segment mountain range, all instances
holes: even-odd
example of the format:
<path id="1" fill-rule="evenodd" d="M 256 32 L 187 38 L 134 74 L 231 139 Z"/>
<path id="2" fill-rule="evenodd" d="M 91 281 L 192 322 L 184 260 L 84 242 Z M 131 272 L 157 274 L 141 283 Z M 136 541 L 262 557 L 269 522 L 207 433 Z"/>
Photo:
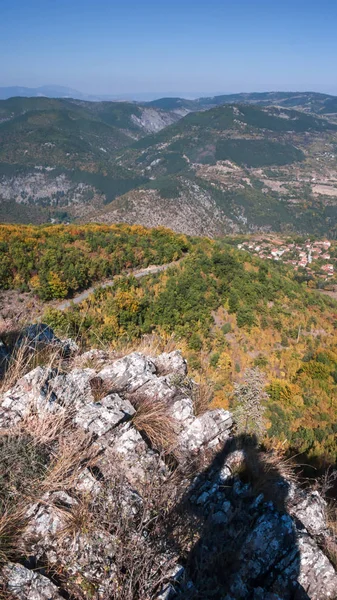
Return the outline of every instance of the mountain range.
<path id="1" fill-rule="evenodd" d="M 142 223 L 146 225 L 165 225 L 186 233 L 216 235 L 230 232 L 276 230 L 335 235 L 337 211 L 337 98 L 326 94 L 294 92 L 268 92 L 256 94 L 239 94 L 196 99 L 164 98 L 148 102 L 91 102 L 75 98 L 16 97 L 0 101 L 0 220 L 16 222 L 41 222 L 51 220 L 69 220 Z"/>

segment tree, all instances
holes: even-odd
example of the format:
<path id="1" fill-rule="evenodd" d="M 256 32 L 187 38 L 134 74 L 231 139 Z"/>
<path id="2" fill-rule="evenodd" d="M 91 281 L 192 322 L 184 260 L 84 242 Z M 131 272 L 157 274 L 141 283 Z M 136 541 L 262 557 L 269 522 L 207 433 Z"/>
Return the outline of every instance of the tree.
<path id="1" fill-rule="evenodd" d="M 265 385 L 265 380 L 263 375 L 258 368 L 246 370 L 244 382 L 240 384 L 236 383 L 234 386 L 234 394 L 236 405 L 233 414 L 238 433 L 254 434 L 258 437 L 262 437 L 266 430 L 264 415 L 265 408 L 263 404 L 268 398 L 268 394 L 264 391 Z"/>

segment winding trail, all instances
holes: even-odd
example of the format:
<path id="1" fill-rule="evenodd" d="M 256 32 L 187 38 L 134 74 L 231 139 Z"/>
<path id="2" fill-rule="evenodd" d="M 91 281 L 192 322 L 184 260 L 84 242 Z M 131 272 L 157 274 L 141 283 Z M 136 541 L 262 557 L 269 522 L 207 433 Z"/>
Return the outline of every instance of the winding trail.
<path id="1" fill-rule="evenodd" d="M 116 279 L 124 275 L 133 276 L 138 279 L 143 277 L 147 275 L 154 274 L 165 270 L 180 263 L 182 259 L 161 265 L 155 265 L 136 271 L 123 272 L 117 275 L 113 278 L 109 280 L 102 282 L 98 283 L 94 286 L 90 287 L 79 294 L 70 299 L 61 302 L 53 307 L 59 310 L 64 310 L 68 308 L 73 304 L 78 304 L 86 299 L 97 289 L 112 286 Z"/>

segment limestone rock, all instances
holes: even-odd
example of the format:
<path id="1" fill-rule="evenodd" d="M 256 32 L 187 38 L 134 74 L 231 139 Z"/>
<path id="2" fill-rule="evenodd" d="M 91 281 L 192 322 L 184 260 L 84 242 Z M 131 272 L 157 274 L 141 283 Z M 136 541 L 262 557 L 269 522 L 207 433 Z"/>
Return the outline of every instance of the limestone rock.
<path id="1" fill-rule="evenodd" d="M 74 423 L 90 433 L 94 434 L 98 437 L 105 434 L 119 424 L 126 421 L 130 420 L 136 411 L 127 399 L 123 400 L 118 394 L 111 394 L 102 399 L 101 401 L 84 405 L 76 414 L 74 418 Z"/>
<path id="2" fill-rule="evenodd" d="M 62 600 L 62 596 L 58 593 L 58 589 L 48 578 L 36 571 L 27 569 L 20 564 L 14 563 L 7 563 L 2 571 L 2 575 L 5 579 L 7 583 L 7 590 L 15 598 L 19 600 Z"/>
<path id="3" fill-rule="evenodd" d="M 291 497 L 289 509 L 292 515 L 296 516 L 311 534 L 316 536 L 325 534 L 327 529 L 326 522 L 326 503 L 317 491 L 304 491 L 296 489 L 295 493 L 290 492 L 289 496 Z"/>
<path id="4" fill-rule="evenodd" d="M 39 348 L 47 346 L 53 346 L 60 349 L 63 356 L 69 356 L 79 351 L 79 346 L 70 338 L 63 340 L 59 339 L 54 333 L 53 329 L 47 325 L 42 323 L 37 324 L 33 324 L 26 327 L 22 330 L 17 342 L 16 347 L 23 345 L 27 348 L 33 351 Z"/>
<path id="5" fill-rule="evenodd" d="M 156 371 L 156 368 L 152 360 L 147 357 L 136 352 L 115 361 L 110 365 L 104 368 L 99 372 L 98 376 L 108 383 L 112 385 L 114 389 L 126 391 L 131 393 L 137 391 L 146 383 L 153 378 Z"/>
<path id="6" fill-rule="evenodd" d="M 182 449 L 189 452 L 199 450 L 203 448 L 215 446 L 224 441 L 229 437 L 229 431 L 233 423 L 231 415 L 229 412 L 222 409 L 214 409 L 216 410 L 206 412 L 193 420 L 182 432 L 180 435 L 180 441 Z"/>
<path id="7" fill-rule="evenodd" d="M 119 471 L 125 475 L 127 481 L 138 491 L 141 487 L 152 480 L 154 474 L 158 475 L 161 471 L 164 476 L 166 469 L 164 462 L 160 459 L 156 453 L 149 448 L 138 431 L 129 424 L 126 424 L 121 426 L 115 435 L 114 439 L 104 453 L 101 460 L 98 464 L 106 478 L 112 478 L 114 475 L 117 464 Z"/>
<path id="8" fill-rule="evenodd" d="M 9 430 L 32 410 L 38 414 L 66 414 L 69 431 L 81 429 L 88 433 L 88 440 L 95 452 L 95 462 L 81 464 L 78 480 L 62 488 L 57 485 L 27 506 L 27 523 L 23 537 L 36 564 L 43 561 L 51 567 L 61 567 L 64 578 L 81 589 L 81 582 L 94 587 L 98 600 L 105 600 L 116 581 L 117 558 L 121 541 L 109 519 L 81 525 L 72 520 L 81 506 L 98 507 L 98 515 L 118 515 L 123 523 L 136 524 L 130 535 L 130 547 L 135 540 L 146 558 L 152 523 L 157 536 L 157 517 L 161 514 L 146 496 L 146 490 L 153 484 L 152 490 L 161 490 L 172 474 L 182 473 L 182 483 L 165 504 L 163 512 L 189 509 L 181 515 L 188 520 L 192 514 L 193 539 L 199 539 L 191 553 L 196 553 L 199 565 L 215 563 L 220 574 L 223 600 L 333 600 L 337 595 L 337 574 L 322 549 L 329 534 L 326 524 L 325 503 L 318 492 L 299 489 L 280 474 L 275 483 L 274 497 L 264 488 L 258 492 L 250 481 L 241 476 L 249 452 L 233 444 L 232 417 L 228 411 L 216 409 L 195 417 L 192 391 L 186 383 L 186 363 L 179 352 L 165 353 L 153 359 L 137 352 L 116 360 L 107 353 L 92 351 L 75 359 L 75 366 L 68 373 L 39 366 L 20 379 L 14 387 L 0 397 L 0 426 Z M 174 456 L 163 459 L 152 447 L 144 432 L 137 431 L 133 401 L 138 396 L 163 401 L 173 419 L 177 444 Z M 205 597 L 197 572 L 189 571 L 189 560 L 185 561 L 185 573 L 171 571 L 172 565 L 179 565 L 180 555 L 167 546 L 164 534 L 153 568 L 161 577 L 156 593 L 159 600 Z M 57 600 L 71 589 L 59 590 L 48 577 L 17 564 L 8 563 L 3 572 L 9 590 L 17 600 Z M 35 335 L 40 343 L 49 343 L 53 338 L 52 329 L 43 327 L 29 330 L 29 337 Z M 205 464 L 191 484 L 188 473 L 189 465 Z M 171 470 L 180 461 L 179 469 Z"/>
<path id="9" fill-rule="evenodd" d="M 183 357 L 180 351 L 174 351 L 170 353 L 163 353 L 156 357 L 152 359 L 156 367 L 157 371 L 159 375 L 163 375 L 174 374 L 175 376 L 184 377 L 187 375 L 187 362 Z"/>
<path id="10" fill-rule="evenodd" d="M 41 410 L 53 411 L 55 408 L 55 402 L 56 398 L 49 388 L 49 383 L 53 376 L 53 371 L 47 368 L 37 367 L 19 380 L 15 386 L 4 394 L 0 400 L 1 411 L 0 416 L 0 423 L 2 427 L 9 427 L 14 425 L 18 422 L 33 409 L 38 411 Z"/>

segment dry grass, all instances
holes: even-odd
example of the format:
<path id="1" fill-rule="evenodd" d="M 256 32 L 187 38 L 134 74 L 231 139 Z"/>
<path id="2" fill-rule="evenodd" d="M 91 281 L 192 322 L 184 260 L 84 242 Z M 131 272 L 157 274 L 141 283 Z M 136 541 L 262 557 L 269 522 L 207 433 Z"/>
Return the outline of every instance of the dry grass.
<path id="1" fill-rule="evenodd" d="M 27 524 L 27 519 L 25 515 L 26 511 L 26 505 L 20 504 L 14 511 L 8 512 L 4 512 L 0 517 L 0 567 L 7 562 L 11 560 L 15 560 L 19 557 L 24 555 L 26 550 L 25 544 L 23 540 L 23 532 Z"/>
<path id="2" fill-rule="evenodd" d="M 210 404 L 212 400 L 214 391 L 212 383 L 208 379 L 204 379 L 206 380 L 201 381 L 198 385 L 194 387 L 192 396 L 193 402 L 194 411 L 195 415 L 200 415 L 204 413 L 210 409 Z"/>
<path id="3" fill-rule="evenodd" d="M 76 537 L 80 534 L 87 535 L 94 530 L 96 525 L 94 521 L 91 509 L 91 504 L 88 496 L 84 496 L 79 498 L 71 509 L 66 511 L 62 510 L 62 519 L 65 524 L 57 534 L 58 540 L 63 541 L 72 540 L 74 545 L 76 541 Z"/>
<path id="4" fill-rule="evenodd" d="M 84 469 L 93 464 L 97 455 L 98 450 L 92 443 L 91 437 L 84 432 L 77 430 L 71 432 L 67 432 L 58 442 L 57 452 L 52 462 L 40 487 L 40 494 L 42 495 L 47 492 L 53 491 L 74 489 L 80 478 Z"/>
<path id="5" fill-rule="evenodd" d="M 101 400 L 106 396 L 107 396 L 111 389 L 111 386 L 100 377 L 96 376 L 91 379 L 89 383 L 90 383 L 91 391 L 94 398 L 95 402 L 99 402 Z"/>
<path id="6" fill-rule="evenodd" d="M 177 425 L 175 420 L 169 412 L 167 402 L 158 398 L 150 398 L 137 394 L 133 394 L 128 397 L 137 411 L 132 420 L 134 426 L 148 441 L 153 448 L 165 454 L 173 452 L 177 444 L 176 429 Z"/>
<path id="7" fill-rule="evenodd" d="M 140 339 L 131 341 L 121 338 L 116 341 L 110 347 L 113 351 L 115 359 L 121 358 L 130 353 L 135 352 L 139 352 L 148 356 L 156 356 L 165 352 L 169 353 L 180 348 L 174 335 L 169 335 L 164 333 L 161 335 L 157 333 L 147 334 L 143 335 Z"/>
<path id="8" fill-rule="evenodd" d="M 60 355 L 60 349 L 53 347 L 47 347 L 43 350 L 39 350 L 32 352 L 28 341 L 21 344 L 14 352 L 11 357 L 7 368 L 3 378 L 0 382 L 0 393 L 3 393 L 14 386 L 23 376 L 38 366 L 44 366 L 48 368 L 60 369 L 63 363 L 63 359 Z"/>
<path id="9" fill-rule="evenodd" d="M 98 529 L 103 529 L 109 533 L 118 547 L 114 557 L 115 572 L 104 595 L 105 600 L 149 600 L 156 597 L 170 569 L 176 565 L 177 557 L 170 552 L 172 541 L 171 535 L 175 525 L 174 520 L 173 510 L 181 496 L 181 479 L 176 471 L 163 482 L 158 465 L 158 473 L 154 472 L 152 478 L 143 494 L 142 501 L 137 504 L 137 508 L 132 511 L 124 505 L 128 488 L 124 475 L 118 472 L 117 467 L 115 474 L 105 483 L 104 492 L 100 495 L 100 499 L 92 504 L 91 510 L 92 518 Z"/>

